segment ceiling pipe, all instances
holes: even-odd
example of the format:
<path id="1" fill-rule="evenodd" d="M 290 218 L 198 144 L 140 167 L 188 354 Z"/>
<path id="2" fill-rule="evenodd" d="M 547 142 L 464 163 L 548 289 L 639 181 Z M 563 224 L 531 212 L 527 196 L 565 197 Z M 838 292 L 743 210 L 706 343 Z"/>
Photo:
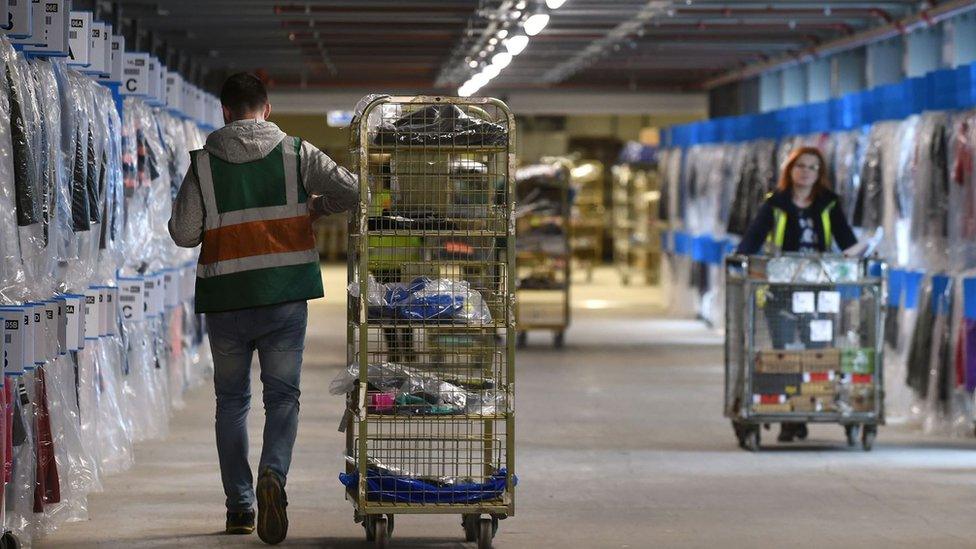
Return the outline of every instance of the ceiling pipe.
<path id="1" fill-rule="evenodd" d="M 879 42 L 934 25 L 959 15 L 976 11 L 976 3 L 971 0 L 950 0 L 935 7 L 884 26 L 864 31 L 808 49 L 797 57 L 785 56 L 766 62 L 731 71 L 702 83 L 703 89 L 711 89 L 731 83 L 755 77 L 772 70 L 793 66 L 811 59 L 847 51 Z"/>

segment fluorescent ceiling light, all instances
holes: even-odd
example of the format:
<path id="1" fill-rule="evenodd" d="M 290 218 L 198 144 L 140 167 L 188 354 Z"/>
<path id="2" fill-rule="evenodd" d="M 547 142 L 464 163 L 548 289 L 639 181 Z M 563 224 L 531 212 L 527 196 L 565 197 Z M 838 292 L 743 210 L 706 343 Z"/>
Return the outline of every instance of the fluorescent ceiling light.
<path id="1" fill-rule="evenodd" d="M 527 46 L 529 42 L 529 37 L 523 34 L 519 34 L 510 38 L 506 41 L 506 45 L 508 52 L 515 56 L 521 53 Z"/>
<path id="2" fill-rule="evenodd" d="M 546 0 L 546 4 L 549 9 L 554 10 L 558 9 L 564 4 L 566 0 Z"/>
<path id="3" fill-rule="evenodd" d="M 501 70 L 498 66 L 492 64 L 487 66 L 483 69 L 482 74 L 486 76 L 488 80 L 490 80 L 498 76 Z"/>
<path id="4" fill-rule="evenodd" d="M 507 29 L 503 29 L 499 31 L 498 30 L 497 37 L 500 39 L 505 39 L 508 35 L 508 31 Z"/>
<path id="5" fill-rule="evenodd" d="M 545 28 L 549 21 L 550 17 L 547 13 L 538 13 L 529 17 L 525 22 L 523 26 L 525 33 L 529 36 L 535 36 Z"/>
<path id="6" fill-rule="evenodd" d="M 500 69 L 506 68 L 511 62 L 513 58 L 512 54 L 508 52 L 501 52 L 493 56 L 492 61 L 492 65 L 496 66 Z"/>

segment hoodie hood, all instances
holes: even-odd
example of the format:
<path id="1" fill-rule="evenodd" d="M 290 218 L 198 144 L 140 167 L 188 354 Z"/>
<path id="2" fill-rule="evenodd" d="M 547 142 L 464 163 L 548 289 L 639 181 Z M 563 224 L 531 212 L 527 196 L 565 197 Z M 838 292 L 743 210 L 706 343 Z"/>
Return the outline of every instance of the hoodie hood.
<path id="1" fill-rule="evenodd" d="M 237 164 L 258 160 L 268 155 L 286 136 L 275 123 L 251 119 L 234 121 L 215 131 L 209 135 L 204 148 L 208 153 L 228 162 Z"/>

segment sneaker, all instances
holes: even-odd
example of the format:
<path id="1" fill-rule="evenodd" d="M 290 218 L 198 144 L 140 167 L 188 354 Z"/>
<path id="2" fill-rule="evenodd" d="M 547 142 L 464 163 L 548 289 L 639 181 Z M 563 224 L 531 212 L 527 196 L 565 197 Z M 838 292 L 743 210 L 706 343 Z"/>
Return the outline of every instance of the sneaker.
<path id="1" fill-rule="evenodd" d="M 258 521 L 257 532 L 261 540 L 268 544 L 278 544 L 286 538 L 288 526 L 288 521 L 286 512 L 287 502 L 285 491 L 281 479 L 271 469 L 265 469 L 259 478 L 257 485 Z"/>
<path id="2" fill-rule="evenodd" d="M 254 532 L 255 526 L 255 514 L 253 510 L 245 511 L 227 511 L 225 534 L 232 535 L 248 535 Z"/>

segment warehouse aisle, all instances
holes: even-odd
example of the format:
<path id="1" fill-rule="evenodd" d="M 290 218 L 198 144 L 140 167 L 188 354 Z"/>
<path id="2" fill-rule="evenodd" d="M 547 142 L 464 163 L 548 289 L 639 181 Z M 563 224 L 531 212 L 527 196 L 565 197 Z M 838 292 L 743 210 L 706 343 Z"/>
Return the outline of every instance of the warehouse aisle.
<path id="1" fill-rule="evenodd" d="M 873 454 L 841 448 L 843 434 L 837 426 L 812 429 L 811 440 L 798 447 L 778 447 L 754 456 L 738 450 L 728 423 L 721 416 L 722 381 L 722 338 L 695 322 L 663 318 L 656 290 L 620 287 L 610 271 L 599 272 L 596 285 L 576 288 L 576 318 L 563 353 L 552 352 L 548 334 L 533 335 L 518 361 L 518 516 L 501 523 L 497 547 L 771 547 L 788 538 L 793 546 L 972 547 L 972 494 L 976 486 L 976 473 L 971 442 L 940 440 L 884 428 Z M 209 388 L 188 394 L 187 407 L 176 414 L 168 440 L 138 445 L 134 470 L 107 480 L 105 493 L 91 496 L 91 522 L 68 525 L 37 547 L 187 547 L 263 546 L 257 537 L 222 537 L 223 513 L 212 431 L 213 403 Z M 368 547 L 336 480 L 343 439 L 336 431 L 343 401 L 326 393 L 329 382 L 344 362 L 342 269 L 328 268 L 327 301 L 313 304 L 303 391 L 302 421 L 289 489 L 291 526 L 288 547 Z M 397 522 L 394 547 L 464 547 L 459 522 L 450 517 L 405 517 Z M 260 393 L 255 391 L 251 433 L 261 432 Z"/>

